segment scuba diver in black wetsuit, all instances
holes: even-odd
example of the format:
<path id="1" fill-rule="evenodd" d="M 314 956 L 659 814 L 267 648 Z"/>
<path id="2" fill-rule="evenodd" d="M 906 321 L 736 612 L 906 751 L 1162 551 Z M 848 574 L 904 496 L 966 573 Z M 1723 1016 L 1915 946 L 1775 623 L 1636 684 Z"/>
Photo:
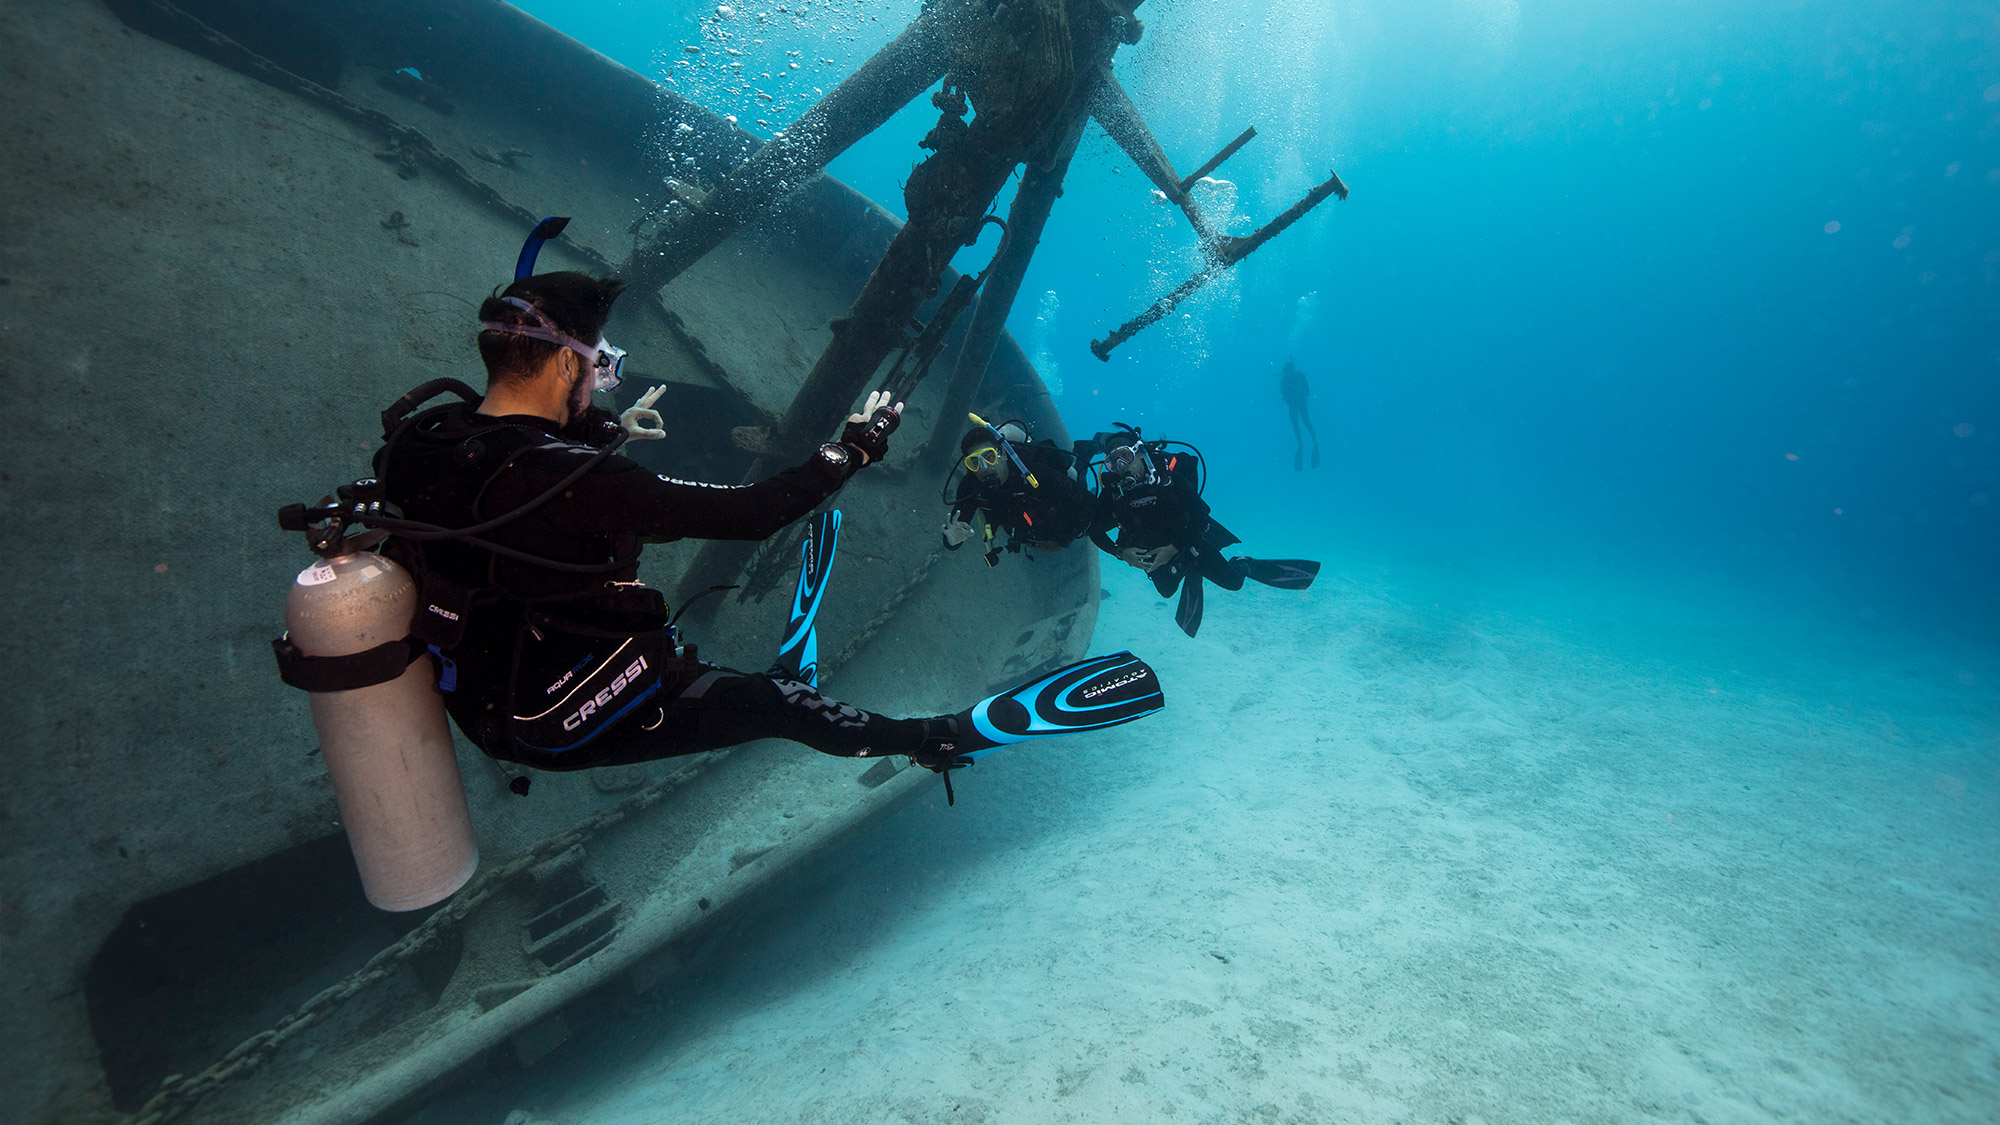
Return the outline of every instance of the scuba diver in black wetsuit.
<path id="1" fill-rule="evenodd" d="M 577 341 L 597 338 L 623 283 L 554 272 L 518 280 L 482 306 L 479 346 L 491 380 L 485 397 L 423 411 L 398 422 L 374 460 L 387 497 L 410 521 L 465 529 L 524 507 L 567 480 L 560 495 L 488 534 L 507 554 L 453 539 L 391 538 L 387 552 L 422 578 L 426 602 L 451 607 L 461 620 L 456 643 L 439 647 L 451 679 L 446 708 L 465 734 L 491 756 L 550 771 L 614 765 L 704 751 L 763 737 L 785 737 L 837 756 L 907 754 L 924 762 L 952 741 L 950 723 L 878 716 L 828 699 L 804 684 L 702 664 L 673 642 L 662 597 L 635 581 L 641 544 L 689 537 L 761 540 L 813 510 L 856 472 L 884 455 L 899 412 L 880 394 L 805 462 L 751 486 L 716 486 L 661 477 L 608 450 L 621 435 L 609 413 L 590 406 L 591 362 Z"/>
<path id="2" fill-rule="evenodd" d="M 1098 434 L 1092 444 L 1105 452 L 1099 476 L 1099 516 L 1090 535 L 1099 548 L 1148 573 L 1163 598 L 1181 592 L 1175 620 L 1190 637 L 1196 634 L 1203 616 L 1203 578 L 1229 590 L 1239 590 L 1247 578 L 1282 589 L 1307 589 L 1318 572 L 1319 563 L 1309 560 L 1262 560 L 1245 556 L 1225 557 L 1223 550 L 1241 540 L 1213 518 L 1202 495 L 1203 473 L 1199 454 L 1189 447 L 1176 452 L 1173 442 L 1144 440 L 1137 428 L 1121 425 L 1117 431 Z"/>
<path id="3" fill-rule="evenodd" d="M 903 756 L 941 773 L 999 746 L 1046 735 L 1100 728 L 1148 715 L 1162 703 L 1153 672 L 1127 652 L 1078 663 L 952 716 L 891 719 L 820 695 L 813 669 L 781 664 L 765 675 L 702 663 L 672 628 L 662 595 L 635 580 L 642 545 L 690 537 L 759 541 L 814 510 L 859 470 L 883 457 L 902 408 L 877 391 L 839 435 L 799 464 L 755 484 L 721 487 L 660 476 L 615 453 L 628 434 L 663 436 L 649 398 L 620 418 L 590 405 L 590 392 L 615 387 L 623 354 L 599 335 L 623 282 L 575 273 L 532 274 L 534 250 L 561 227 L 549 219 L 529 240 L 514 282 L 481 305 L 478 345 L 491 381 L 483 398 L 452 379 L 419 386 L 384 413 L 385 443 L 374 457 L 377 479 L 342 488 L 342 502 L 281 511 L 281 524 L 307 533 L 317 552 L 334 562 L 366 557 L 366 543 L 342 542 L 348 522 L 389 534 L 383 554 L 409 568 L 420 587 L 405 665 L 434 653 L 446 709 L 461 731 L 491 757 L 546 770 L 569 770 L 661 759 L 766 738 L 790 739 L 832 756 Z M 278 662 L 287 681 L 314 693 L 350 689 L 373 673 L 349 663 L 404 644 L 383 645 L 354 657 L 310 655 L 281 637 Z M 415 412 L 422 403 L 448 389 L 465 401 Z M 1089 714 L 1069 705 L 1072 688 L 1092 700 Z"/>
<path id="4" fill-rule="evenodd" d="M 971 414 L 974 424 L 961 440 L 963 475 L 942 532 L 945 547 L 956 551 L 973 533 L 972 516 L 982 514 L 987 546 L 984 556 L 989 566 L 996 565 L 1001 551 L 1057 551 L 1090 532 L 1098 502 L 1076 473 L 1077 456 L 1048 441 L 1029 442 L 1025 427 L 1012 421 L 996 427 Z M 1007 534 L 1005 545 L 994 543 L 998 530 Z"/>
<path id="5" fill-rule="evenodd" d="M 1294 461 L 1294 471 L 1301 471 L 1304 457 L 1304 441 L 1300 433 L 1301 422 L 1312 439 L 1311 462 L 1313 468 L 1320 468 L 1320 453 L 1316 433 L 1309 414 L 1310 387 L 1304 374 L 1295 367 L 1292 359 L 1288 357 L 1283 366 L 1279 381 L 1279 393 L 1288 408 L 1296 446 Z"/>

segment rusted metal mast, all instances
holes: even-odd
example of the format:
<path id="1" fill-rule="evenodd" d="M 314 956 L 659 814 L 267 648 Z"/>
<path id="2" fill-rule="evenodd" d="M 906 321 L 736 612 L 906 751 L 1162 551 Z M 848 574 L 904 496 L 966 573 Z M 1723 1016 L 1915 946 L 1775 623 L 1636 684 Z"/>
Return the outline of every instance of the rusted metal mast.
<path id="1" fill-rule="evenodd" d="M 1052 148 L 1081 110 L 1080 84 L 1092 88 L 1121 42 L 1136 41 L 1138 27 L 1129 10 L 1100 0 L 1014 0 L 979 23 L 961 23 L 942 90 L 932 98 L 941 115 L 921 145 L 934 153 L 914 169 L 904 188 L 908 218 L 792 401 L 748 475 L 753 478 L 795 461 L 832 433 L 889 353 L 908 342 L 906 326 L 935 288 L 955 252 L 975 240 L 988 210 L 1016 165 Z M 717 541 L 706 544 L 681 579 L 682 593 L 729 582 L 753 553 L 754 545 Z"/>
<path id="2" fill-rule="evenodd" d="M 1107 75 L 1092 110 L 1093 116 L 1134 163 L 1165 196 L 1185 213 L 1197 234 L 1206 242 L 1221 233 L 1214 228 L 1188 191 L 1188 185 L 1174 170 L 1170 161 L 1119 82 Z M 1205 171 L 1188 180 L 1193 180 L 1213 169 L 1227 156 L 1226 151 L 1221 158 L 1210 162 Z"/>
<path id="3" fill-rule="evenodd" d="M 1329 177 L 1291 207 L 1247 237 L 1223 237 L 1212 241 L 1205 249 L 1209 259 L 1194 275 L 1105 338 L 1091 342 L 1091 352 L 1101 360 L 1108 362 L 1110 352 L 1139 331 L 1159 320 L 1218 275 L 1259 248 L 1330 196 L 1347 197 L 1348 189 L 1337 173 L 1329 169 Z"/>
<path id="4" fill-rule="evenodd" d="M 982 383 L 996 347 L 1064 181 L 1089 115 L 1073 111 L 1047 164 L 1029 163 L 1011 203 L 1005 234 L 986 277 L 974 314 L 962 343 L 932 433 L 917 462 L 924 467 L 942 467 L 957 450 L 956 439 Z M 1092 92 L 1080 87 L 1086 98 Z"/>
<path id="5" fill-rule="evenodd" d="M 928 466 L 942 459 L 975 397 L 1063 183 L 1084 122 L 1094 117 L 1165 196 L 1183 210 L 1202 242 L 1206 263 L 1187 282 L 1091 349 L 1101 358 L 1333 193 L 1346 196 L 1337 176 L 1248 239 L 1229 237 L 1189 194 L 1192 184 L 1221 165 L 1256 134 L 1248 128 L 1189 177 L 1179 175 L 1108 65 L 1119 44 L 1137 42 L 1142 28 L 1127 0 L 935 0 L 896 40 L 703 196 L 682 200 L 689 208 L 634 254 L 623 273 L 637 286 L 662 286 L 762 211 L 774 205 L 941 76 L 944 86 L 932 99 L 941 116 L 921 144 L 933 153 L 913 170 L 904 188 L 909 221 L 901 228 L 769 437 L 747 476 L 752 479 L 797 460 L 832 433 L 890 353 L 910 346 L 909 327 L 957 250 L 974 242 L 996 196 L 1016 166 L 1028 163 L 931 435 L 917 463 Z M 715 541 L 704 547 L 681 580 L 683 593 L 731 581 L 755 548 Z"/>
<path id="6" fill-rule="evenodd" d="M 955 43 L 976 17 L 974 0 L 939 0 L 928 5 L 911 25 L 792 124 L 761 146 L 754 155 L 715 184 L 715 188 L 636 251 L 619 273 L 632 285 L 649 291 L 664 286 L 731 235 L 808 180 L 859 139 L 871 133 L 945 74 Z"/>

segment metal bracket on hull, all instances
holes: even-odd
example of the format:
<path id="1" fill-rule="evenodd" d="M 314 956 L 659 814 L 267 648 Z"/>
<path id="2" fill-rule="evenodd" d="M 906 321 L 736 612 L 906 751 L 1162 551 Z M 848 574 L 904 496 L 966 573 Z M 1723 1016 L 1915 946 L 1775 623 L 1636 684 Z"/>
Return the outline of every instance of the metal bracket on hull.
<path id="1" fill-rule="evenodd" d="M 904 189 L 909 219 L 898 232 L 791 403 L 746 479 L 755 479 L 801 458 L 837 426 L 884 359 L 906 339 L 905 327 L 925 301 L 935 294 L 953 254 L 976 239 L 997 195 L 1019 164 L 1046 161 L 1066 148 L 1071 126 L 1094 100 L 1114 52 L 1134 31 L 1130 12 L 1098 3 L 1067 3 L 1063 0 L 1026 0 L 991 10 L 981 4 L 960 8 L 943 87 L 932 99 L 940 116 L 921 144 L 934 153 L 913 169 Z M 752 556 L 753 546 L 713 541 L 702 548 L 681 579 L 684 592 L 731 581 Z M 883 121 L 898 107 L 878 106 Z"/>

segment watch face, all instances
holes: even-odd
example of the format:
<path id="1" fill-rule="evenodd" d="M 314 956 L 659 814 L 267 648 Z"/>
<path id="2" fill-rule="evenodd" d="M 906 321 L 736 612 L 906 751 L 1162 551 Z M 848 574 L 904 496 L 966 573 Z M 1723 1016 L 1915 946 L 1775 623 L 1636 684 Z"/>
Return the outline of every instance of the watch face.
<path id="1" fill-rule="evenodd" d="M 835 444 L 826 444 L 821 447 L 821 455 L 834 465 L 845 465 L 849 459 L 849 455 L 845 449 Z"/>

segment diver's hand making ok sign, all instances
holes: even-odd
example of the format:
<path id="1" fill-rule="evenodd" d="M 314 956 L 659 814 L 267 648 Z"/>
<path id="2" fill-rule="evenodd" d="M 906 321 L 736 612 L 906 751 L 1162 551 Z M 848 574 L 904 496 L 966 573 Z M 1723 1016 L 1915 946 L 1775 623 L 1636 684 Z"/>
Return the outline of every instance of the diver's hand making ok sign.
<path id="1" fill-rule="evenodd" d="M 663 428 L 663 420 L 660 414 L 652 408 L 664 390 L 665 384 L 659 384 L 642 394 L 633 407 L 627 409 L 619 417 L 620 424 L 626 432 L 629 440 L 641 440 L 662 439 L 667 436 Z"/>

